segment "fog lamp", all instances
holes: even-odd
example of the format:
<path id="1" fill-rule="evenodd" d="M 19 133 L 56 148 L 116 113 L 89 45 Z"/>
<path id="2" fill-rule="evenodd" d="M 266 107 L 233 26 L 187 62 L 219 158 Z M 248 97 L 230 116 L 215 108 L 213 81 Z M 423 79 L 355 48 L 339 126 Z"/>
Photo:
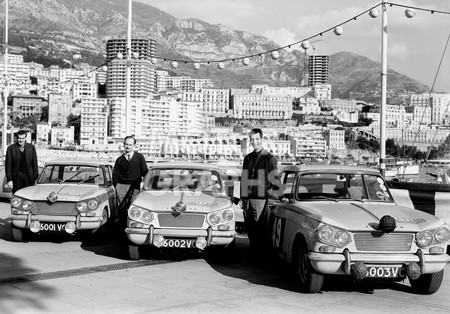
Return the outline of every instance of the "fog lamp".
<path id="1" fill-rule="evenodd" d="M 320 247 L 319 248 L 319 252 L 330 253 L 335 252 L 336 248 L 332 246 L 322 246 Z"/>
<path id="2" fill-rule="evenodd" d="M 74 222 L 67 222 L 65 226 L 65 231 L 70 234 L 74 233 L 76 230 L 76 226 Z"/>
<path id="3" fill-rule="evenodd" d="M 431 247 L 429 251 L 431 255 L 432 254 L 441 254 L 446 253 L 445 249 L 441 247 Z"/>
<path id="4" fill-rule="evenodd" d="M 40 230 L 40 222 L 38 221 L 33 221 L 32 223 L 31 221 L 30 227 L 29 227 L 32 232 L 35 233 L 39 232 Z"/>
<path id="5" fill-rule="evenodd" d="M 17 209 L 14 209 L 12 213 L 15 215 L 19 215 L 26 214 L 30 211 L 25 211 Z"/>
<path id="6" fill-rule="evenodd" d="M 228 225 L 219 225 L 218 228 L 218 230 L 222 231 L 226 231 L 230 229 L 230 226 Z"/>
<path id="7" fill-rule="evenodd" d="M 159 248 L 159 247 L 163 246 L 164 242 L 164 237 L 160 235 L 155 235 L 153 239 L 153 245 Z"/>
<path id="8" fill-rule="evenodd" d="M 195 243 L 197 248 L 201 249 L 202 250 L 206 247 L 207 243 L 206 239 L 204 238 L 198 238 Z"/>
<path id="9" fill-rule="evenodd" d="M 419 278 L 421 274 L 421 270 L 419 265 L 416 263 L 410 263 L 406 268 L 406 274 L 410 280 L 415 280 Z"/>
<path id="10" fill-rule="evenodd" d="M 379 225 L 379 229 L 385 233 L 389 233 L 395 230 L 396 226 L 396 223 L 395 218 L 391 217 L 393 216 L 385 215 L 380 220 Z"/>
<path id="11" fill-rule="evenodd" d="M 365 278 L 368 270 L 367 271 L 367 267 L 364 263 L 360 262 L 354 263 L 356 264 L 351 265 L 351 270 L 350 268 L 351 274 L 355 280 L 361 280 Z"/>

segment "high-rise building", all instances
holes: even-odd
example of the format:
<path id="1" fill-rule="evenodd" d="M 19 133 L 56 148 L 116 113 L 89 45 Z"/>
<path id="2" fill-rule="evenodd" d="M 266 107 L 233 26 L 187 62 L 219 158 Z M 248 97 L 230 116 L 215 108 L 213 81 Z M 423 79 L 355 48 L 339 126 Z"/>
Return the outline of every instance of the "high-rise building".
<path id="1" fill-rule="evenodd" d="M 131 57 L 130 64 L 131 68 L 130 87 L 130 98 L 145 98 L 156 92 L 156 84 L 155 67 L 151 62 L 151 58 L 155 57 L 156 49 L 156 41 L 152 39 L 147 38 L 143 39 L 131 39 Z M 126 97 L 126 90 L 127 52 L 127 38 L 121 39 L 112 39 L 108 40 L 106 48 L 106 54 L 109 61 L 108 65 L 106 87 L 106 94 L 107 98 L 111 98 Z M 123 59 L 117 58 L 118 53 L 122 53 Z"/>
<path id="2" fill-rule="evenodd" d="M 328 84 L 329 67 L 329 63 L 330 59 L 328 55 L 309 55 L 309 70 L 308 85 L 313 86 L 316 84 Z"/>

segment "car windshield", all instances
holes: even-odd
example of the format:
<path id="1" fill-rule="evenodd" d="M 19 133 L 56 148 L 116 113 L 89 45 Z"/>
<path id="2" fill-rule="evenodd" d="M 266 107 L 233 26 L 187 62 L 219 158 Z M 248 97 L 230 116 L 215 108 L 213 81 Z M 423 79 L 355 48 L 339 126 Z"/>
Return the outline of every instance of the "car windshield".
<path id="1" fill-rule="evenodd" d="M 384 181 L 381 176 L 369 174 L 331 173 L 313 173 L 301 175 L 298 180 L 297 191 L 297 199 L 302 200 L 315 200 L 320 199 L 331 200 L 345 199 L 365 201 L 367 200 L 374 201 L 385 201 L 392 202 L 393 200 L 388 190 Z"/>
<path id="2" fill-rule="evenodd" d="M 186 190 L 201 191 L 205 193 L 210 193 L 214 192 L 223 193 L 224 191 L 221 179 L 219 173 L 214 170 L 192 169 L 176 169 L 172 168 L 170 169 L 152 169 L 147 177 L 146 187 L 150 190 Z"/>
<path id="3" fill-rule="evenodd" d="M 105 184 L 105 182 L 102 168 L 96 166 L 74 165 L 46 165 L 43 169 L 37 183 L 45 184 L 46 183 L 56 183 L 63 184 L 61 183 L 76 184 L 95 184 L 100 185 Z"/>

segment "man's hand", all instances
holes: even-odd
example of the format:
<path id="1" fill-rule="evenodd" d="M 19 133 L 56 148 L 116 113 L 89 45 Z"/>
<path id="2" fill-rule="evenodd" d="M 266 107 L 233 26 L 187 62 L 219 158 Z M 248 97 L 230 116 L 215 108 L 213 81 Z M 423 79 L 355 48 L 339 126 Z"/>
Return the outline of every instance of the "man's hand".
<path id="1" fill-rule="evenodd" d="M 9 181 L 8 183 L 7 181 L 6 187 L 12 189 L 13 187 L 13 181 Z"/>

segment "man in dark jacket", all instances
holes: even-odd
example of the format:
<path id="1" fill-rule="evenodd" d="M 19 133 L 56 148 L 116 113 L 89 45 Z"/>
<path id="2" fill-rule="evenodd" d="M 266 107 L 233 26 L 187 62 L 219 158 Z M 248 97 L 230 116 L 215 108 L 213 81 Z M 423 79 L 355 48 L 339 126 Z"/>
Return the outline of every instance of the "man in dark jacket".
<path id="1" fill-rule="evenodd" d="M 115 186 L 118 203 L 121 204 L 128 191 L 133 194 L 131 201 L 139 194 L 142 189 L 143 178 L 148 171 L 148 167 L 146 163 L 145 158 L 142 154 L 134 151 L 136 140 L 133 136 L 127 136 L 124 140 L 124 154 L 118 157 L 113 168 L 113 185 Z"/>
<path id="2" fill-rule="evenodd" d="M 38 166 L 36 150 L 33 144 L 26 143 L 27 132 L 20 130 L 17 134 L 17 139 L 16 143 L 11 145 L 7 148 L 5 164 L 5 169 L 7 184 L 12 190 L 13 194 L 20 189 L 29 186 L 34 185 L 38 177 Z"/>
<path id="3" fill-rule="evenodd" d="M 280 188 L 277 166 L 277 161 L 275 157 L 262 147 L 262 140 L 263 136 L 262 129 L 251 129 L 249 136 L 250 143 L 253 148 L 253 152 L 249 153 L 244 157 L 243 166 L 241 177 L 241 196 L 244 215 L 244 221 L 250 244 L 251 251 L 250 262 L 255 262 L 258 258 L 258 254 L 260 253 L 263 239 L 262 231 L 258 224 L 258 221 L 263 213 L 269 193 L 273 189 L 275 190 Z"/>

